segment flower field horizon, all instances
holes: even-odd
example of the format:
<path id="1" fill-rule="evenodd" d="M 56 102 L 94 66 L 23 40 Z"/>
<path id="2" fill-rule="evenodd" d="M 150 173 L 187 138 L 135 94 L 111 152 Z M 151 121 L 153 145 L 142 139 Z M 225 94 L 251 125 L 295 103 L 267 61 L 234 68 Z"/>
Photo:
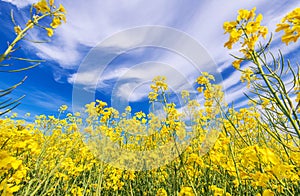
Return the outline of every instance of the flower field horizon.
<path id="1" fill-rule="evenodd" d="M 279 33 L 281 41 L 288 47 L 293 43 L 297 43 L 300 33 L 300 8 L 294 9 L 277 22 L 274 32 L 269 32 L 269 28 L 263 25 L 263 17 L 255 7 L 251 9 L 239 9 L 233 21 L 224 21 L 223 29 L 229 40 L 223 44 L 225 48 L 232 51 L 232 67 L 241 75 L 240 80 L 250 91 L 244 95 L 248 102 L 247 107 L 235 107 L 235 102 L 226 104 L 225 91 L 219 80 L 219 75 L 201 71 L 191 86 L 196 90 L 183 89 L 174 96 L 174 84 L 168 84 L 168 78 L 163 75 L 156 75 L 148 85 L 150 89 L 148 93 L 149 112 L 144 112 L 143 107 L 134 110 L 129 104 L 125 105 L 120 101 L 111 104 L 104 100 L 96 99 L 86 103 L 83 111 L 68 112 L 71 105 L 64 104 L 57 106 L 58 111 L 56 115 L 48 115 L 44 114 L 36 116 L 29 121 L 30 113 L 26 114 L 27 118 L 20 118 L 14 111 L 19 105 L 23 97 L 1 101 L 0 126 L 0 195 L 146 195 L 166 196 L 171 195 L 186 196 L 209 195 L 221 196 L 240 195 L 272 196 L 277 195 L 300 195 L 300 72 L 298 62 L 294 62 L 284 56 L 279 47 L 274 53 L 273 46 L 273 37 Z M 28 66 L 24 68 L 5 70 L 12 73 L 31 70 L 44 61 L 14 57 L 14 53 L 26 38 L 29 32 L 40 31 L 51 39 L 67 21 L 68 10 L 61 4 L 57 4 L 52 0 L 42 0 L 33 4 L 30 10 L 30 18 L 24 26 L 16 24 L 12 13 L 11 19 L 14 23 L 15 39 L 8 46 L 0 57 L 0 62 L 11 68 L 11 60 L 20 61 Z M 191 38 L 174 29 L 148 26 L 122 32 L 112 39 L 108 38 L 101 45 L 116 41 L 116 37 L 131 32 L 148 32 L 184 38 L 188 42 Z M 6 97 L 21 88 L 24 80 L 0 92 L 0 97 Z M 90 100 L 79 91 L 72 96 L 81 101 Z M 82 61 L 82 72 L 78 71 L 77 76 L 86 71 Z M 104 60 L 115 58 L 115 54 L 108 57 Z M 166 40 L 161 46 L 168 46 Z"/>

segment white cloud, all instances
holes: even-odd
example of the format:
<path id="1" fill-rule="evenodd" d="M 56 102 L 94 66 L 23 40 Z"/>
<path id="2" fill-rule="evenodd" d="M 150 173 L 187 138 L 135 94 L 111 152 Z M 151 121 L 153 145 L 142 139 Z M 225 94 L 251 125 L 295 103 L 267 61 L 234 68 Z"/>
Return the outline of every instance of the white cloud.
<path id="1" fill-rule="evenodd" d="M 32 4 L 38 2 L 38 0 L 3 0 L 3 1 L 11 3 L 15 5 L 19 8 L 22 8 Z"/>
<path id="2" fill-rule="evenodd" d="M 159 75 L 166 76 L 167 80 L 167 84 L 169 85 L 169 89 L 175 93 L 177 93 L 185 89 L 189 90 L 193 90 L 192 85 L 187 79 L 188 77 L 185 76 L 176 65 L 172 64 L 164 64 L 160 62 L 145 62 L 147 63 L 140 64 L 130 69 L 125 73 L 118 78 L 118 81 L 113 88 L 116 92 L 117 96 L 126 98 L 130 101 L 137 101 L 141 99 L 146 97 L 150 91 L 150 87 L 149 87 L 152 82 L 153 78 Z M 147 69 L 147 72 L 144 70 Z"/>
<path id="3" fill-rule="evenodd" d="M 58 94 L 50 92 L 46 92 L 32 88 L 30 91 L 31 92 L 33 96 L 29 96 L 25 98 L 27 101 L 28 102 L 24 103 L 24 107 L 28 106 L 26 105 L 34 104 L 34 105 L 42 108 L 47 109 L 54 111 L 58 110 L 61 105 L 65 104 L 70 105 L 70 103 L 63 97 L 58 95 Z"/>
<path id="4" fill-rule="evenodd" d="M 127 99 L 130 93 L 131 95 L 130 101 L 136 100 L 135 101 L 146 97 L 149 91 L 149 85 L 154 77 L 161 75 L 166 76 L 169 87 L 176 90 L 173 91 L 180 91 L 184 89 L 193 91 L 192 86 L 197 76 L 201 73 L 199 72 L 205 70 L 205 67 L 210 65 L 211 61 L 210 57 L 203 54 L 200 61 L 198 58 L 198 66 L 191 64 L 186 57 L 168 50 L 160 49 L 161 55 L 154 57 L 157 61 L 148 61 L 131 65 L 120 63 L 122 65 L 106 66 L 105 64 L 101 64 L 100 59 L 104 59 L 109 54 L 103 54 L 104 58 L 101 58 L 102 55 L 101 50 L 92 54 L 81 66 L 82 70 L 70 76 L 69 82 L 76 82 L 77 85 L 84 85 L 93 89 L 97 86 L 102 89 L 115 89 L 119 88 L 123 90 L 117 92 L 117 96 L 123 96 Z M 138 92 L 134 90 L 135 86 L 140 84 L 144 84 L 148 85 L 148 90 L 142 92 L 140 87 Z M 109 80 L 117 80 L 117 84 L 106 85 Z M 146 50 L 142 50 L 145 52 L 137 52 L 145 56 L 150 52 Z M 124 93 L 123 83 L 128 83 L 126 93 Z M 131 90 L 127 89 L 131 86 Z M 133 53 L 132 56 L 137 53 Z"/>
<path id="5" fill-rule="evenodd" d="M 54 59 L 64 67 L 72 67 L 80 62 L 84 56 L 81 52 L 81 46 L 94 47 L 101 41 L 113 34 L 126 29 L 142 25 L 160 25 L 173 27 L 183 31 L 191 35 L 205 47 L 209 53 L 217 63 L 224 62 L 230 62 L 229 51 L 222 47 L 228 36 L 223 34 L 222 25 L 224 21 L 233 19 L 236 15 L 237 10 L 241 8 L 251 8 L 257 5 L 257 11 L 264 13 L 264 21 L 270 21 L 268 26 L 272 28 L 279 18 L 293 7 L 299 6 L 300 2 L 287 3 L 278 0 L 271 3 L 267 1 L 256 0 L 248 2 L 235 0 L 230 2 L 217 0 L 200 2 L 196 1 L 190 1 L 189 3 L 178 1 L 161 1 L 157 0 L 153 1 L 119 1 L 117 4 L 111 1 L 107 0 L 100 1 L 96 0 L 92 0 L 88 2 L 82 1 L 73 2 L 69 1 L 60 1 L 66 8 L 68 22 L 56 30 L 56 39 L 51 44 L 39 45 L 35 45 L 40 52 L 39 55 L 44 58 Z M 14 4 L 19 7 L 23 7 L 36 1 L 33 0 L 4 0 Z M 127 37 L 122 40 L 116 40 L 116 46 L 123 47 L 131 43 L 131 39 Z M 140 42 L 148 38 L 140 36 Z"/>
<path id="6" fill-rule="evenodd" d="M 119 68 L 121 69 L 111 71 L 107 74 L 99 76 L 97 72 L 91 70 L 79 73 L 72 74 L 68 79 L 68 82 L 72 84 L 72 83 L 76 82 L 77 84 L 81 84 L 86 86 L 88 90 L 88 88 L 94 88 L 96 85 L 102 87 L 100 88 L 104 88 L 108 86 L 105 83 L 105 81 L 116 79 L 123 75 L 129 69 L 125 68 Z"/>

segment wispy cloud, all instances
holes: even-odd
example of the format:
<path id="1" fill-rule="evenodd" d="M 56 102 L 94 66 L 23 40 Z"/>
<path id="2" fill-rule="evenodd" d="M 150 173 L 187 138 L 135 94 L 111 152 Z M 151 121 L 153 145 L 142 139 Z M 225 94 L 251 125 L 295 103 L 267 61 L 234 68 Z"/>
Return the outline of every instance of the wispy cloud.
<path id="1" fill-rule="evenodd" d="M 1 0 L 3 1 L 11 3 L 15 5 L 19 8 L 22 8 L 32 4 L 38 2 L 38 0 Z"/>
<path id="2" fill-rule="evenodd" d="M 24 114 L 30 111 L 32 112 L 32 115 L 38 115 L 48 113 L 49 113 L 50 110 L 52 114 L 57 114 L 58 112 L 59 107 L 64 104 L 71 106 L 70 100 L 67 98 L 60 95 L 55 92 L 50 92 L 46 90 L 44 91 L 36 89 L 33 87 L 30 87 L 26 88 L 19 88 L 17 92 L 17 93 L 22 95 L 26 95 L 26 97 L 22 100 L 22 104 L 17 108 L 16 112 L 21 113 L 19 114 Z M 17 96 L 15 93 L 14 95 L 12 95 L 13 98 Z M 30 95 L 28 95 L 28 92 L 30 92 Z"/>

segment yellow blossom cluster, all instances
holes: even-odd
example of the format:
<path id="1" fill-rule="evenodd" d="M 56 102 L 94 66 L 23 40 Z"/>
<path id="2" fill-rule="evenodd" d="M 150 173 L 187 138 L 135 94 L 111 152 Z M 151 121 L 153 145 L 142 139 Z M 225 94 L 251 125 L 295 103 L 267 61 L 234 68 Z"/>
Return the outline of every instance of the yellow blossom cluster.
<path id="1" fill-rule="evenodd" d="M 245 56 L 241 58 L 239 57 L 234 61 L 232 63 L 233 67 L 238 70 L 240 69 L 240 64 L 246 59 L 251 59 L 255 51 L 255 46 L 258 41 L 260 37 L 266 38 L 268 31 L 267 27 L 261 26 L 261 22 L 263 18 L 262 14 L 255 15 L 256 7 L 251 10 L 242 9 L 238 11 L 238 15 L 235 21 L 224 22 L 223 27 L 225 34 L 229 33 L 229 40 L 223 46 L 229 49 L 232 49 L 233 44 L 237 43 L 241 43 L 241 48 L 239 51 Z"/>
<path id="2" fill-rule="evenodd" d="M 32 17 L 26 24 L 26 28 L 23 30 L 27 30 L 34 27 L 36 25 L 37 25 L 45 29 L 49 37 L 52 37 L 54 33 L 54 29 L 55 29 L 62 24 L 61 20 L 62 21 L 66 22 L 66 11 L 63 5 L 60 4 L 58 9 L 54 3 L 54 0 L 48 0 L 50 1 L 42 0 L 32 5 L 35 8 L 36 12 Z M 40 22 L 43 18 L 47 18 L 45 17 L 50 17 L 52 20 L 49 27 L 47 27 L 41 26 Z M 20 26 L 15 26 L 14 31 L 18 34 L 19 34 L 23 31 L 22 30 Z"/>
<path id="3" fill-rule="evenodd" d="M 250 68 L 246 68 L 242 71 L 241 82 L 247 82 L 247 87 L 250 88 L 251 81 L 255 80 L 255 74 L 253 72 Z"/>
<path id="4" fill-rule="evenodd" d="M 191 106 L 183 113 L 178 111 L 175 104 L 171 102 L 165 97 L 166 102 L 164 106 L 166 117 L 158 117 L 151 113 L 147 114 L 140 111 L 130 116 L 131 108 L 127 107 L 124 114 L 120 115 L 114 108 L 108 107 L 107 103 L 99 100 L 86 105 L 86 114 L 63 114 L 67 109 L 66 105 L 60 106 L 60 117 L 40 115 L 31 123 L 27 123 L 23 120 L 14 120 L 15 115 L 0 120 L 0 173 L 0 194 L 5 195 L 24 195 L 28 194 L 37 195 L 49 194 L 58 195 L 125 195 L 129 194 L 148 195 L 242 195 L 246 189 L 251 195 L 271 195 L 290 194 L 295 195 L 299 192 L 300 174 L 300 154 L 299 139 L 294 134 L 280 133 L 276 135 L 270 132 L 268 125 L 260 121 L 261 114 L 255 107 L 243 108 L 239 110 L 229 109 L 227 114 L 222 117 L 220 107 L 216 103 L 224 99 L 218 87 L 211 83 L 214 78 L 209 74 L 204 72 L 196 81 L 204 88 L 200 92 L 204 98 L 203 108 L 194 100 L 187 100 L 186 104 Z M 159 97 L 167 93 L 168 86 L 161 79 L 153 81 L 155 86 L 160 86 Z M 161 167 L 143 170 L 133 170 L 141 164 L 141 159 L 145 165 L 151 163 L 158 164 L 163 163 Z M 183 114 L 193 114 L 188 121 L 191 126 L 188 130 L 186 126 L 187 116 Z M 145 154 L 146 151 L 151 151 L 159 149 L 159 154 Z M 205 108 L 220 112 L 212 116 Z M 204 103 L 213 99 L 213 106 Z M 116 166 L 128 166 L 126 169 Z M 188 145 L 182 145 L 188 140 Z M 189 95 L 184 91 L 185 96 Z M 127 152 L 137 152 L 132 154 Z"/>
<path id="5" fill-rule="evenodd" d="M 202 93 L 203 91 L 204 100 L 205 100 L 204 104 L 205 108 L 205 111 L 208 117 L 213 117 L 220 112 L 217 106 L 217 105 L 221 103 L 224 97 L 224 92 L 223 94 L 221 86 L 216 84 L 212 84 L 211 82 L 215 80 L 214 76 L 206 72 L 202 72 L 202 75 L 198 77 L 196 81 L 200 86 L 197 88 L 198 92 Z"/>
<path id="6" fill-rule="evenodd" d="M 290 42 L 296 42 L 300 36 L 300 8 L 296 8 L 291 12 L 286 15 L 281 21 L 281 23 L 277 24 L 276 32 L 283 31 L 284 31 L 284 35 L 282 37 L 282 42 L 286 43 L 287 46 Z"/>
<path id="7" fill-rule="evenodd" d="M 148 97 L 150 101 L 156 101 L 160 91 L 164 91 L 168 89 L 168 85 L 166 83 L 166 77 L 162 76 L 158 76 L 154 78 L 153 81 L 154 84 L 153 84 L 150 86 L 153 91 L 149 93 Z"/>
<path id="8" fill-rule="evenodd" d="M 241 40 L 242 47 L 241 51 L 247 58 L 251 52 L 255 49 L 255 45 L 259 38 L 260 37 L 266 38 L 266 33 L 267 35 L 268 30 L 265 26 L 261 26 L 261 22 L 263 18 L 264 17 L 260 14 L 256 16 L 255 12 L 256 8 L 255 7 L 251 10 L 242 9 L 238 11 L 238 15 L 236 20 L 235 21 L 225 22 L 223 27 L 225 31 L 225 33 L 229 33 L 230 35 L 229 39 L 224 46 L 231 50 L 233 45 Z"/>

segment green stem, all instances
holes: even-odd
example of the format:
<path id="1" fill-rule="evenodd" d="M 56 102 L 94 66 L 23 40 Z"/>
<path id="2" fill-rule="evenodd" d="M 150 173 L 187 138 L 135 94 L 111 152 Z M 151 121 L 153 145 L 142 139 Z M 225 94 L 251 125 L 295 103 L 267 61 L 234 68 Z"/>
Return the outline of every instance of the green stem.
<path id="1" fill-rule="evenodd" d="M 271 93 L 275 98 L 277 103 L 278 103 L 280 108 L 283 112 L 288 118 L 292 124 L 292 125 L 296 132 L 300 140 L 300 134 L 299 129 L 296 124 L 294 119 L 292 117 L 291 112 L 287 111 L 287 110 L 275 91 L 270 83 L 270 82 L 267 77 L 258 59 L 257 53 L 255 52 L 254 52 L 251 54 L 254 64 L 256 64 L 262 77 L 264 81 L 268 87 Z"/>
<path id="2" fill-rule="evenodd" d="M 10 44 L 6 50 L 1 56 L 0 58 L 0 62 L 2 62 L 12 50 L 16 44 L 18 42 L 24 37 L 26 32 L 30 29 L 34 27 L 35 24 L 33 22 L 31 23 L 19 33 L 12 43 Z M 50 15 L 52 13 L 48 13 L 46 14 L 45 14 L 37 18 L 37 22 L 42 19 Z"/>

